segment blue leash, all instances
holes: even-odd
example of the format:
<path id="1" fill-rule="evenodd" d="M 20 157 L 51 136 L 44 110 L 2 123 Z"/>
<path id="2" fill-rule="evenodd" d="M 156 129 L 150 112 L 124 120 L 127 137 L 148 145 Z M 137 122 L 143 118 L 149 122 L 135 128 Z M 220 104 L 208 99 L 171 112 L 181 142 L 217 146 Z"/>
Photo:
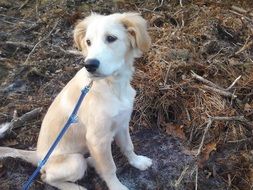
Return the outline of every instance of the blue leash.
<path id="1" fill-rule="evenodd" d="M 90 89 L 92 85 L 92 80 L 87 87 L 86 85 L 81 91 L 81 94 L 78 100 L 76 105 L 75 105 L 74 109 L 65 125 L 61 131 L 60 132 L 56 139 L 51 146 L 46 155 L 39 163 L 36 169 L 25 184 L 24 185 L 22 190 L 28 190 L 36 177 L 39 173 L 41 169 L 46 163 L 57 145 L 71 124 L 76 123 L 77 121 L 77 113 L 84 98 Z"/>

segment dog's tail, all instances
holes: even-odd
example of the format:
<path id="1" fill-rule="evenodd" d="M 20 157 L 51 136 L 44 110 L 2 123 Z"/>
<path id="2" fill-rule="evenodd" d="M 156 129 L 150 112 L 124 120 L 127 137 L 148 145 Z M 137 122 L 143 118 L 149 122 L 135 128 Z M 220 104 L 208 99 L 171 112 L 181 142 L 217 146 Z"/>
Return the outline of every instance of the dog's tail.
<path id="1" fill-rule="evenodd" d="M 35 167 L 38 164 L 39 160 L 37 156 L 36 151 L 29 151 L 12 148 L 6 147 L 0 147 L 0 159 L 7 157 L 17 158 L 21 158 L 21 159 L 26 161 L 34 165 Z"/>
<path id="2" fill-rule="evenodd" d="M 12 148 L 6 147 L 0 147 L 0 159 L 7 157 L 18 158 L 20 158 L 34 165 L 37 165 L 39 160 L 36 154 L 36 151 L 29 151 Z M 11 127 L 11 123 L 2 123 L 4 124 L 0 124 L 0 138 L 4 137 L 6 133 L 9 129 Z"/>

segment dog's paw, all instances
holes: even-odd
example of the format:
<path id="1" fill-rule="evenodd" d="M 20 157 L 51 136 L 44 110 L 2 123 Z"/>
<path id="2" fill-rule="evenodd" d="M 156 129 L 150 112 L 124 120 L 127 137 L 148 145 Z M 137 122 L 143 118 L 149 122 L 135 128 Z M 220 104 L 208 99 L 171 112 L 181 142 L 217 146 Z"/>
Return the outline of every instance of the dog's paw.
<path id="1" fill-rule="evenodd" d="M 136 168 L 140 170 L 145 170 L 151 166 L 152 164 L 152 160 L 149 158 L 145 156 L 137 155 L 136 154 L 136 158 L 135 156 L 131 161 L 130 159 L 130 164 Z"/>
<path id="2" fill-rule="evenodd" d="M 115 186 L 111 188 L 109 189 L 111 190 L 129 190 L 127 187 L 121 184 L 119 184 Z"/>

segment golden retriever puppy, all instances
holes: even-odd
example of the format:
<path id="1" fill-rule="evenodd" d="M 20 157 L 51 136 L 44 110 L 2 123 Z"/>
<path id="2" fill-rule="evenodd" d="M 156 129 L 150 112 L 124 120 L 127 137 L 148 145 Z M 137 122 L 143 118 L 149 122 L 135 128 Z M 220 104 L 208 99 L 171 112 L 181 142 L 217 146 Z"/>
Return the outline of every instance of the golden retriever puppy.
<path id="1" fill-rule="evenodd" d="M 125 190 L 129 189 L 119 181 L 116 175 L 116 168 L 111 151 L 111 144 L 114 139 L 131 165 L 143 171 L 152 165 L 152 160 L 144 156 L 138 155 L 134 152 L 134 148 L 129 133 L 129 123 L 134 101 L 135 91 L 130 84 L 134 70 L 133 63 L 135 58 L 141 56 L 141 53 L 146 51 L 150 48 L 151 41 L 147 31 L 146 21 L 137 13 L 125 13 L 121 14 L 117 13 L 112 15 L 104 16 L 96 14 L 92 14 L 77 24 L 74 30 L 74 41 L 85 57 L 85 65 L 63 89 L 55 99 L 49 108 L 42 123 L 36 151 L 27 151 L 3 147 L 0 148 L 0 157 L 19 157 L 35 165 L 42 159 L 66 122 L 72 111 L 77 101 L 83 87 L 93 81 L 93 85 L 83 101 L 78 114 L 78 122 L 71 126 L 61 140 L 48 161 L 42 169 L 41 173 L 41 177 L 43 181 L 53 186 L 63 190 L 84 190 L 85 188 L 74 183 L 83 177 L 87 166 L 87 162 L 95 168 L 107 185 L 110 190 Z M 88 152 L 92 155 L 86 160 L 83 155 Z"/>

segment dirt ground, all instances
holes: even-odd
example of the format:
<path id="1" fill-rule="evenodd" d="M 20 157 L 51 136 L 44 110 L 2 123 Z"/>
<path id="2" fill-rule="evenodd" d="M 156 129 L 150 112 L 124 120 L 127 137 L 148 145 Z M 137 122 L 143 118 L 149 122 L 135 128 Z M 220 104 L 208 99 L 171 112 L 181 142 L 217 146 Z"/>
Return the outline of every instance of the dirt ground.
<path id="1" fill-rule="evenodd" d="M 23 121 L 15 124 L 13 129 L 6 135 L 0 138 L 0 146 L 6 146 L 24 149 L 34 149 L 43 117 L 47 109 L 57 94 L 82 66 L 82 57 L 74 54 L 69 50 L 74 50 L 72 32 L 76 22 L 93 12 L 104 14 L 131 11 L 139 12 L 149 21 L 149 30 L 152 40 L 152 49 L 136 62 L 136 73 L 132 83 L 137 91 L 135 106 L 130 127 L 134 143 L 137 151 L 153 158 L 154 164 L 150 170 L 143 172 L 138 171 L 128 165 L 115 147 L 114 155 L 118 168 L 118 175 L 121 181 L 133 190 L 146 189 L 155 190 L 186 189 L 213 190 L 222 189 L 249 190 L 253 188 L 253 154 L 252 150 L 253 112 L 253 0 L 159 0 L 137 1 L 127 0 L 123 1 L 81 0 L 55 0 L 51 1 L 43 0 L 30 1 L 12 0 L 0 0 L 0 123 L 14 121 L 16 117 L 22 117 Z M 35 168 L 20 160 L 8 158 L 0 161 L 0 189 L 21 189 L 22 185 Z M 93 170 L 89 169 L 87 175 L 79 183 L 90 189 L 106 189 L 105 185 Z M 38 178 L 31 189 L 55 189 L 44 184 Z M 33 117 L 23 117 L 28 111 L 37 110 Z"/>

